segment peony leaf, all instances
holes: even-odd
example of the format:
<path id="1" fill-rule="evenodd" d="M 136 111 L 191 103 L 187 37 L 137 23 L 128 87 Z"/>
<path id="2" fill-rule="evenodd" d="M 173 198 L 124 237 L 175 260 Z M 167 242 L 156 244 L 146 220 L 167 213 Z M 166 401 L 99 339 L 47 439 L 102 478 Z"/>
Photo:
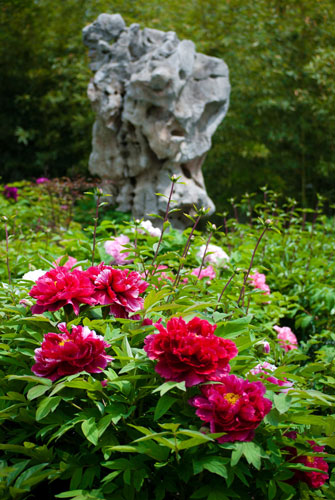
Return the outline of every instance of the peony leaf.
<path id="1" fill-rule="evenodd" d="M 242 451 L 249 464 L 252 464 L 258 470 L 260 469 L 261 463 L 261 448 L 253 442 L 244 442 L 242 445 Z"/>
<path id="2" fill-rule="evenodd" d="M 54 411 L 57 407 L 61 401 L 61 397 L 60 396 L 56 396 L 54 397 L 48 397 L 43 399 L 40 403 L 37 409 L 36 414 L 36 420 L 39 421 L 46 417 L 49 413 Z"/>
<path id="3" fill-rule="evenodd" d="M 280 393 L 282 394 L 275 394 L 274 397 L 274 405 L 281 415 L 282 414 L 287 412 L 291 405 L 292 399 L 290 396 L 284 393 Z"/>
<path id="4" fill-rule="evenodd" d="M 216 329 L 215 334 L 220 337 L 229 338 L 233 338 L 242 332 L 247 330 L 250 323 L 253 317 L 254 316 L 250 314 L 246 316 L 233 321 L 226 322 L 220 326 Z"/>
<path id="5" fill-rule="evenodd" d="M 92 417 L 87 420 L 84 421 L 81 426 L 83 433 L 87 439 L 89 441 L 96 446 L 98 442 L 99 436 L 99 430 L 95 422 L 95 419 L 96 418 Z"/>
<path id="6" fill-rule="evenodd" d="M 154 414 L 154 419 L 155 421 L 162 417 L 170 408 L 174 403 L 177 399 L 173 397 L 166 394 L 164 396 L 160 398 L 156 406 Z"/>
<path id="7" fill-rule="evenodd" d="M 179 389 L 183 391 L 186 391 L 185 382 L 176 382 L 170 381 L 162 384 L 158 387 L 152 391 L 153 393 L 158 392 L 160 392 L 160 396 L 162 396 L 167 392 L 172 389 L 175 388 Z"/>
<path id="8" fill-rule="evenodd" d="M 39 385 L 32 387 L 28 392 L 27 394 L 27 398 L 28 400 L 32 400 L 42 395 L 48 390 L 50 389 L 50 387 L 45 385 Z"/>

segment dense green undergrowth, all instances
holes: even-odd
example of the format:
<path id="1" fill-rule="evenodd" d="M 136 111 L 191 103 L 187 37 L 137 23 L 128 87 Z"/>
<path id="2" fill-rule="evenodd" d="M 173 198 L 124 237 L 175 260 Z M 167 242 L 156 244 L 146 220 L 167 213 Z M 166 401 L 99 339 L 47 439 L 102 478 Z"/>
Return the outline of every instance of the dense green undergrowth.
<path id="1" fill-rule="evenodd" d="M 211 500 L 245 499 L 294 500 L 335 498 L 335 483 L 331 473 L 335 455 L 335 419 L 333 412 L 335 397 L 335 355 L 334 221 L 322 214 L 321 202 L 316 212 L 299 209 L 293 200 L 287 200 L 280 208 L 272 191 L 264 191 L 264 203 L 239 206 L 234 218 L 222 217 L 220 229 L 208 223 L 203 231 L 197 231 L 196 218 L 182 234 L 165 223 L 163 237 L 151 236 L 141 225 L 101 204 L 106 200 L 98 190 L 79 198 L 80 187 L 73 191 L 69 182 L 53 181 L 38 186 L 18 182 L 18 201 L 0 196 L 2 218 L 0 256 L 0 334 L 0 411 L 1 429 L 0 490 L 2 499 L 57 498 L 122 500 L 154 498 L 158 500 L 207 498 Z M 215 337 L 235 342 L 239 354 L 230 359 L 230 375 L 266 385 L 265 398 L 273 404 L 258 424 L 251 440 L 231 440 L 227 431 L 215 432 L 196 415 L 193 403 L 206 384 L 164 379 L 155 370 L 156 363 L 143 348 L 145 337 L 159 333 L 155 324 L 160 321 L 163 329 L 170 318 L 183 318 L 186 324 L 197 318 L 216 326 Z M 129 260 L 114 269 L 137 271 L 149 285 L 141 295 L 145 301 L 137 319 L 132 319 L 129 310 L 122 319 L 109 314 L 108 307 L 100 304 L 81 304 L 78 316 L 69 304 L 56 310 L 32 314 L 36 300 L 28 293 L 36 283 L 22 278 L 28 271 L 55 269 L 55 260 L 61 258 L 60 264 L 66 264 L 67 256 L 75 258 L 84 271 L 103 262 L 109 264 L 112 258 L 105 243 L 121 235 L 127 236 L 129 241 L 121 255 Z M 51 332 L 59 334 L 58 324 L 66 320 L 68 329 L 81 325 L 93 330 L 109 344 L 105 352 L 114 359 L 98 372 L 81 371 L 53 380 L 33 374 L 35 350 L 41 347 L 44 336 Z M 220 260 L 209 246 L 213 275 L 200 279 L 194 269 L 207 269 L 203 245 L 218 245 L 228 256 Z M 278 340 L 276 327 L 291 327 L 298 339 L 297 348 L 286 350 Z M 320 458 L 329 464 L 329 479 L 320 487 L 311 484 L 309 473 L 319 473 Z M 250 374 L 250 370 L 264 361 L 276 367 L 271 373 Z M 265 275 L 270 292 L 251 285 L 257 272 Z M 234 402 L 234 393 L 228 391 L 228 400 Z M 100 219 L 94 218 L 97 205 Z M 291 433 L 298 433 L 293 442 Z"/>

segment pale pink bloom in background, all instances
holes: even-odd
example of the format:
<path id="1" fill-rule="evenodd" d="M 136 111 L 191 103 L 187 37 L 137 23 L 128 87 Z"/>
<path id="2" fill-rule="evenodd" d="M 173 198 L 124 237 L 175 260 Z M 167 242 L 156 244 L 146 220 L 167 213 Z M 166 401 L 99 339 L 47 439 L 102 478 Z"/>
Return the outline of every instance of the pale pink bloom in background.
<path id="1" fill-rule="evenodd" d="M 129 252 L 120 252 L 126 249 L 125 248 L 124 245 L 128 245 L 130 240 L 128 236 L 121 235 L 105 242 L 104 246 L 106 253 L 112 257 L 111 264 L 122 265 L 132 261 L 128 258 Z"/>
<path id="2" fill-rule="evenodd" d="M 73 266 L 77 263 L 77 259 L 73 257 L 69 256 L 67 260 L 62 266 L 63 267 L 68 270 L 71 270 Z M 59 267 L 60 263 L 64 256 L 62 256 L 57 259 L 53 263 L 54 266 Z M 82 270 L 81 266 L 76 269 Z"/>
<path id="3" fill-rule="evenodd" d="M 164 270 L 169 270 L 168 266 L 164 265 L 159 265 L 155 271 L 153 275 L 153 276 L 157 276 L 157 278 L 158 282 L 163 281 L 168 281 L 173 282 L 175 281 L 175 277 L 172 273 L 171 275 L 167 274 Z M 188 283 L 188 278 L 183 278 L 180 282 L 185 284 Z M 146 278 L 145 273 L 143 273 L 141 277 Z"/>
<path id="4" fill-rule="evenodd" d="M 276 366 L 271 364 L 267 362 L 264 362 L 257 365 L 252 369 L 248 372 L 254 375 L 265 374 L 269 372 L 274 372 L 277 368 Z M 270 375 L 266 377 L 266 380 L 283 388 L 279 392 L 287 393 L 289 389 L 293 386 L 293 382 L 288 381 L 285 377 L 283 380 L 279 380 L 279 379 Z M 264 378 L 263 375 L 262 378 Z"/>
<path id="5" fill-rule="evenodd" d="M 287 352 L 290 350 L 297 349 L 298 347 L 298 342 L 297 338 L 290 328 L 288 327 L 280 327 L 276 325 L 273 328 L 276 330 L 277 334 L 277 338 L 279 341 L 279 345 Z"/>
<path id="6" fill-rule="evenodd" d="M 257 365 L 252 369 L 250 371 L 251 374 L 256 375 L 261 373 L 265 373 L 268 371 L 274 372 L 277 368 L 276 366 L 267 362 L 264 362 Z"/>
<path id="7" fill-rule="evenodd" d="M 225 251 L 220 247 L 216 245 L 212 244 L 209 244 L 207 249 L 206 254 L 204 261 L 206 263 L 213 264 L 219 266 L 220 266 L 229 261 L 229 257 Z M 205 244 L 200 247 L 200 248 L 196 256 L 200 259 L 202 259 L 206 248 Z"/>
<path id="8" fill-rule="evenodd" d="M 36 180 L 36 184 L 41 184 L 51 181 L 47 178 L 45 177 L 41 177 L 37 179 Z"/>
<path id="9" fill-rule="evenodd" d="M 266 283 L 266 276 L 263 274 L 256 271 L 254 273 L 249 275 L 250 284 L 255 288 L 262 290 L 267 295 L 271 294 L 270 293 L 270 289 L 268 285 Z"/>
<path id="10" fill-rule="evenodd" d="M 145 234 L 145 232 L 148 232 L 150 236 L 155 237 L 160 237 L 161 233 L 161 229 L 158 228 L 153 226 L 152 222 L 149 220 L 144 220 L 139 224 L 138 228 L 138 232 L 142 234 Z"/>
<path id="11" fill-rule="evenodd" d="M 212 266 L 210 265 L 201 270 L 200 274 L 199 276 L 200 267 L 194 269 L 191 273 L 193 275 L 194 275 L 200 279 L 204 278 L 206 277 L 210 279 L 210 280 L 215 278 L 216 277 L 216 273 Z"/>

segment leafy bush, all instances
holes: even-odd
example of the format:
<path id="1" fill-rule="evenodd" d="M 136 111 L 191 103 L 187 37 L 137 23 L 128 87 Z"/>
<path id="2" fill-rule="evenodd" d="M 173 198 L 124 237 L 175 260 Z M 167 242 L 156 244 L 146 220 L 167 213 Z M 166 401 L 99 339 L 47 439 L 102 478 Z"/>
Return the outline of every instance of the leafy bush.
<path id="1" fill-rule="evenodd" d="M 100 190 L 92 190 L 85 203 L 85 217 L 80 211 L 83 201 L 64 210 L 60 193 L 62 182 L 38 184 L 16 183 L 19 199 L 0 197 L 2 213 L 1 276 L 1 380 L 0 391 L 1 445 L 1 498 L 6 499 L 50 498 L 95 499 L 230 499 L 234 498 L 281 499 L 334 498 L 335 486 L 331 475 L 335 426 L 332 410 L 335 401 L 334 332 L 335 299 L 331 261 L 333 253 L 334 222 L 320 213 L 301 211 L 291 199 L 280 209 L 272 192 L 265 191 L 264 203 L 249 206 L 245 224 L 223 216 L 221 230 L 209 223 L 203 233 L 196 228 L 203 211 L 182 234 L 170 227 L 166 216 L 160 237 L 140 222 L 115 219 Z M 114 266 L 107 241 L 111 241 L 126 260 L 125 266 Z M 123 248 L 117 239 L 122 234 L 130 239 Z"/>

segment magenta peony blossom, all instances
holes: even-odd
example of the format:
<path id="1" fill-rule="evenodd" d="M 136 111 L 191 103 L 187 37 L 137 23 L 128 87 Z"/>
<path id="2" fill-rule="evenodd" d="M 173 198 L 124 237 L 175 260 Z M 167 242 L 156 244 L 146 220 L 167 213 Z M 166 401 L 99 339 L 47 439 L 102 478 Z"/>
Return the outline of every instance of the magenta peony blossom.
<path id="1" fill-rule="evenodd" d="M 250 382 L 234 375 L 227 375 L 222 379 L 221 384 L 204 385 L 201 388 L 202 395 L 194 396 L 188 403 L 197 408 L 196 413 L 200 419 L 210 424 L 210 431 L 214 433 L 226 432 L 227 434 L 219 438 L 217 442 L 251 441 L 254 436 L 254 431 L 271 409 L 272 405 L 271 401 L 263 397 L 266 391 L 265 386 L 260 382 Z"/>
<path id="2" fill-rule="evenodd" d="M 182 318 L 173 318 L 168 321 L 166 328 L 158 322 L 154 325 L 160 333 L 148 335 L 144 341 L 144 349 L 150 359 L 157 359 L 156 372 L 168 381 L 184 381 L 187 387 L 211 380 L 219 380 L 230 371 L 229 361 L 238 354 L 235 343 L 230 340 L 217 337 L 214 333 L 217 325 L 212 325 L 207 321 L 196 317 L 187 324 Z"/>
<path id="3" fill-rule="evenodd" d="M 6 185 L 4 188 L 3 195 L 8 199 L 12 199 L 15 201 L 17 201 L 18 195 L 18 189 L 19 188 Z"/>
<path id="4" fill-rule="evenodd" d="M 260 374 L 262 379 L 263 377 L 264 379 L 264 374 L 267 374 L 276 370 L 277 368 L 276 366 L 271 364 L 267 362 L 264 362 L 257 365 L 252 369 L 251 369 L 249 373 L 256 375 Z M 271 375 L 266 377 L 266 380 L 269 382 L 279 386 L 283 388 L 280 392 L 286 393 L 294 384 L 294 383 L 289 381 L 285 378 L 281 380 Z"/>
<path id="5" fill-rule="evenodd" d="M 290 350 L 297 349 L 298 347 L 298 342 L 297 338 L 290 328 L 288 327 L 280 327 L 276 325 L 273 328 L 276 330 L 277 334 L 277 338 L 279 341 L 279 345 L 287 352 Z"/>
<path id="6" fill-rule="evenodd" d="M 76 326 L 72 326 L 72 331 L 69 333 L 64 322 L 57 326 L 62 333 L 47 333 L 44 337 L 41 347 L 35 350 L 35 359 L 36 363 L 32 366 L 32 370 L 35 375 L 48 378 L 53 381 L 63 376 L 75 374 L 84 371 L 91 373 L 97 373 L 102 371 L 113 358 L 105 353 L 105 348 L 110 347 L 110 345 L 104 341 L 103 337 L 90 330 L 87 326 L 83 327 L 80 325 Z"/>
<path id="7" fill-rule="evenodd" d="M 70 272 L 65 267 L 58 267 L 47 272 L 36 281 L 36 285 L 30 290 L 29 295 L 37 300 L 37 303 L 33 306 L 31 310 L 33 314 L 40 314 L 46 311 L 56 311 L 68 304 L 72 306 L 76 315 L 79 315 L 79 308 L 80 304 L 86 304 L 93 305 L 96 303 L 93 296 L 94 288 L 91 282 L 90 277 L 87 273 L 76 269 Z"/>
<path id="8" fill-rule="evenodd" d="M 68 270 L 71 270 L 73 266 L 77 263 L 77 259 L 71 256 L 68 256 L 68 258 L 66 262 L 62 264 L 61 268 L 62 267 L 63 267 Z M 52 263 L 55 267 L 60 267 L 59 264 L 62 259 L 65 256 L 61 256 Z M 82 268 L 80 267 L 78 267 L 75 269 L 82 270 Z"/>
<path id="9" fill-rule="evenodd" d="M 270 293 L 270 289 L 268 285 L 266 283 L 266 277 L 264 274 L 256 272 L 255 270 L 254 274 L 250 274 L 249 277 L 250 283 L 253 287 L 264 291 L 264 294 L 269 295 Z"/>
<path id="10" fill-rule="evenodd" d="M 300 463 L 308 467 L 317 468 L 325 472 L 310 471 L 312 472 L 295 470 L 294 475 L 288 482 L 294 484 L 300 481 L 307 483 L 309 487 L 316 489 L 320 487 L 329 479 L 328 470 L 328 465 L 323 457 L 310 456 L 301 455 L 297 456 L 298 452 L 295 447 L 286 447 L 285 450 L 289 452 L 288 458 L 291 463 Z M 314 441 L 310 440 L 308 442 L 311 446 L 311 451 L 318 453 L 322 453 L 324 450 L 324 446 L 318 446 Z M 285 433 L 285 436 L 291 439 L 296 439 L 297 435 L 295 431 Z"/>
<path id="11" fill-rule="evenodd" d="M 138 311 L 143 308 L 143 298 L 140 296 L 146 289 L 149 286 L 147 282 L 143 280 L 140 274 L 134 271 L 116 269 L 103 263 L 96 266 L 91 267 L 86 271 L 90 277 L 94 289 L 93 296 L 96 304 L 105 305 L 110 305 L 110 314 L 120 318 L 129 318 L 129 314 Z M 139 319 L 138 315 L 132 319 Z"/>
<path id="12" fill-rule="evenodd" d="M 208 278 L 211 280 L 215 278 L 216 277 L 216 273 L 212 266 L 210 265 L 201 270 L 201 271 L 199 276 L 200 267 L 196 268 L 193 270 L 192 270 L 191 274 L 196 276 L 200 279 L 207 277 Z"/>
<path id="13" fill-rule="evenodd" d="M 117 265 L 123 265 L 132 261 L 128 257 L 130 252 L 124 252 L 125 248 L 124 245 L 128 245 L 130 240 L 129 240 L 128 236 L 122 235 L 113 239 L 105 242 L 104 247 L 107 254 L 112 256 L 111 263 Z"/>
<path id="14" fill-rule="evenodd" d="M 41 184 L 46 183 L 50 181 L 51 180 L 45 177 L 41 177 L 36 179 L 36 184 Z"/>

